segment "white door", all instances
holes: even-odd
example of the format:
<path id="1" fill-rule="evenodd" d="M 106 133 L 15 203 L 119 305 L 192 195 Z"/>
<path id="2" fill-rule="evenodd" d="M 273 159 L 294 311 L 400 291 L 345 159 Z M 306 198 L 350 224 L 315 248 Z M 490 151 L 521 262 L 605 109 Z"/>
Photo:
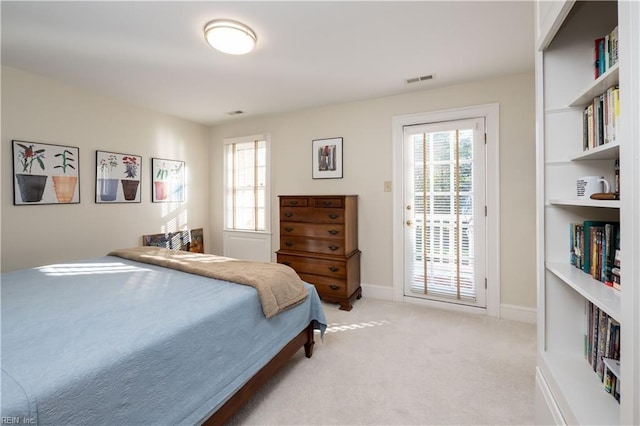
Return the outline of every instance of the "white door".
<path id="1" fill-rule="evenodd" d="M 404 264 L 405 268 L 404 295 L 408 297 L 424 298 L 482 307 L 486 307 L 486 277 L 485 122 L 484 118 L 467 119 L 408 126 L 404 127 L 403 159 L 404 165 Z"/>

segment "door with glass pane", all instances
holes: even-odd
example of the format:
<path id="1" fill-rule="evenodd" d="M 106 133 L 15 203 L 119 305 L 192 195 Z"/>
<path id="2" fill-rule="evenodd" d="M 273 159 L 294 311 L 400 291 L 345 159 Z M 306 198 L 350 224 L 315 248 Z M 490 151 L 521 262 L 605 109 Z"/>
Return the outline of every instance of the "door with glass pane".
<path id="1" fill-rule="evenodd" d="M 486 278 L 485 153 L 485 127 L 484 118 L 478 118 L 409 126 L 404 126 L 404 215 L 405 219 L 404 246 L 405 281 L 403 294 L 408 297 L 423 298 L 483 307 L 486 303 Z"/>

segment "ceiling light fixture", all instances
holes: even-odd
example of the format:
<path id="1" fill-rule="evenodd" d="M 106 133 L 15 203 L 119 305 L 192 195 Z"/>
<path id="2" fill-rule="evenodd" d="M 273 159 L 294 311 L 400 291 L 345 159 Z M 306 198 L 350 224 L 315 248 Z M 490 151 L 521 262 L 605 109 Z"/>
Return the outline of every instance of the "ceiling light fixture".
<path id="1" fill-rule="evenodd" d="M 257 39 L 256 35 L 250 28 L 243 24 L 236 21 L 221 19 L 219 20 L 214 20 L 206 24 L 204 31 L 205 38 L 210 45 L 219 51 L 230 54 L 239 55 L 249 53 L 255 46 Z"/>

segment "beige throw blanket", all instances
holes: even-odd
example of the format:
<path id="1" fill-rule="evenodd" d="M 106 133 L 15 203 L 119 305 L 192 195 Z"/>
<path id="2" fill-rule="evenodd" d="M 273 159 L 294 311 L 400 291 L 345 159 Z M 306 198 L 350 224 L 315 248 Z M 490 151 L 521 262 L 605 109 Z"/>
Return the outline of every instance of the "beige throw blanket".
<path id="1" fill-rule="evenodd" d="M 148 247 L 137 247 L 112 251 L 108 255 L 161 266 L 208 277 L 251 286 L 257 290 L 264 314 L 268 318 L 300 303 L 307 297 L 308 293 L 300 278 L 292 268 L 282 264 L 245 261 L 212 255 L 170 250 L 165 248 Z"/>

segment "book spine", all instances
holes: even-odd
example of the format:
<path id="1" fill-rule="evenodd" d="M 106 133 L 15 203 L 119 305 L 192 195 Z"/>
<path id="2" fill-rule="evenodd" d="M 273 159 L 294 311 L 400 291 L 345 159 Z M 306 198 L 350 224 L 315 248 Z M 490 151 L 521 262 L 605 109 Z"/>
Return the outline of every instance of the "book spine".
<path id="1" fill-rule="evenodd" d="M 604 65 L 602 58 L 601 51 L 603 47 L 604 42 L 604 38 L 598 38 L 594 40 L 594 72 L 595 70 L 594 76 L 596 80 L 602 73 L 602 69 Z"/>

